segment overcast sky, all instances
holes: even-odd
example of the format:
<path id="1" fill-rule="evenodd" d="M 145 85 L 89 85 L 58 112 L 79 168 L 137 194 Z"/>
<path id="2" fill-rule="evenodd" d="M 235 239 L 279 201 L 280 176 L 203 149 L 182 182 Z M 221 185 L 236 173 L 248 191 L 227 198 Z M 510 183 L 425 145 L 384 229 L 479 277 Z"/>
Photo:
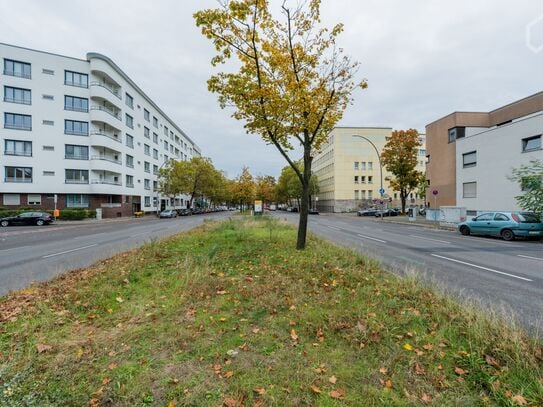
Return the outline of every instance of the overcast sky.
<path id="1" fill-rule="evenodd" d="M 346 29 L 339 42 L 346 52 L 362 63 L 360 76 L 369 79 L 369 89 L 355 92 L 355 104 L 348 108 L 339 126 L 388 126 L 396 129 L 413 128 L 423 131 L 426 124 L 455 110 L 487 111 L 543 90 L 543 50 L 538 53 L 526 45 L 526 27 L 541 16 L 532 29 L 532 48 L 543 45 L 543 2 L 535 0 L 322 0 L 322 19 L 325 24 L 344 23 Z M 253 174 L 277 175 L 285 163 L 274 147 L 268 146 L 256 136 L 245 134 L 242 123 L 230 118 L 230 112 L 219 109 L 215 96 L 207 91 L 206 81 L 212 72 L 209 61 L 213 54 L 212 47 L 195 26 L 192 15 L 196 10 L 216 6 L 215 0 L 48 0 L 0 1 L 0 42 L 82 58 L 90 51 L 102 53 L 113 59 L 202 149 L 204 155 L 211 157 L 217 167 L 226 171 L 230 177 L 236 176 L 245 164 Z"/>

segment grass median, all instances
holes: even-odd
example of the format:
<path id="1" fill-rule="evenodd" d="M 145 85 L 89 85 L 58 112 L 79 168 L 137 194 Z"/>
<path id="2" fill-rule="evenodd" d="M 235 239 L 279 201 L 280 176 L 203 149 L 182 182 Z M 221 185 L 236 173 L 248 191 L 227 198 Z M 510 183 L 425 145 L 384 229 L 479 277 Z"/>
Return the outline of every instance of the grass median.
<path id="1" fill-rule="evenodd" d="M 311 236 L 306 251 L 295 251 L 295 230 L 289 225 L 270 219 L 237 218 L 219 223 L 208 223 L 194 231 L 145 245 L 142 249 L 121 254 L 87 269 L 71 272 L 49 283 L 17 292 L 0 300 L 0 406 L 195 405 L 199 406 L 332 405 L 542 405 L 542 344 L 528 337 L 520 330 L 458 304 L 409 278 L 400 279 L 382 270 L 374 261 Z"/>

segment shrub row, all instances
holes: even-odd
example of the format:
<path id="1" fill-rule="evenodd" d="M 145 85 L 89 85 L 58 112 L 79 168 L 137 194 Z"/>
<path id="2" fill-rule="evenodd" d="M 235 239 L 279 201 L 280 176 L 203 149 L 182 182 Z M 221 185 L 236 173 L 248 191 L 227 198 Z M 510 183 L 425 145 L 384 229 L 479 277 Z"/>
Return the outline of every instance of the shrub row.
<path id="1" fill-rule="evenodd" d="M 80 220 L 88 218 L 92 218 L 96 217 L 96 211 L 94 210 L 76 208 L 74 209 L 66 209 L 60 210 L 60 215 L 58 219 L 69 220 Z M 53 211 L 34 207 L 32 208 L 28 207 L 26 208 L 9 209 L 7 208 L 0 208 L 0 218 L 7 217 L 11 217 L 26 212 L 47 212 L 52 214 Z"/>

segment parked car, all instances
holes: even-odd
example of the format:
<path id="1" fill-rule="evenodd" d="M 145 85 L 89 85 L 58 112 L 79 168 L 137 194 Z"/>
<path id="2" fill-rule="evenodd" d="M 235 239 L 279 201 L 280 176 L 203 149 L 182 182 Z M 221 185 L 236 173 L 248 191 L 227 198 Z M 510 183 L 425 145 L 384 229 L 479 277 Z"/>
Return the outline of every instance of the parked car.
<path id="1" fill-rule="evenodd" d="M 517 237 L 521 237 L 539 239 L 543 238 L 543 224 L 540 219 L 536 214 L 528 212 L 487 212 L 459 224 L 458 228 L 461 234 L 466 236 L 471 234 L 478 235 L 485 235 L 502 237 L 504 240 L 509 241 L 513 240 Z"/>
<path id="2" fill-rule="evenodd" d="M 0 226 L 5 227 L 9 226 L 24 225 L 35 225 L 40 226 L 52 223 L 54 220 L 52 216 L 48 213 L 42 212 L 27 212 L 17 215 L 17 216 L 1 218 L 0 221 Z"/>
<path id="3" fill-rule="evenodd" d="M 378 211 L 378 210 L 374 208 L 370 208 L 370 209 L 361 210 L 357 211 L 357 216 L 375 216 Z"/>
<path id="4" fill-rule="evenodd" d="M 399 216 L 400 212 L 399 210 L 395 209 L 388 209 L 384 210 L 378 210 L 375 214 L 374 216 L 377 217 L 397 216 Z"/>
<path id="5" fill-rule="evenodd" d="M 319 215 L 319 211 L 318 210 L 314 208 L 310 208 L 309 210 L 308 208 L 308 214 L 315 215 Z"/>
<path id="6" fill-rule="evenodd" d="M 192 211 L 189 209 L 178 209 L 177 211 L 179 216 L 188 216 L 192 215 Z"/>
<path id="7" fill-rule="evenodd" d="M 175 210 L 170 209 L 168 210 L 161 211 L 159 217 L 162 218 L 173 218 L 177 217 L 177 211 Z"/>

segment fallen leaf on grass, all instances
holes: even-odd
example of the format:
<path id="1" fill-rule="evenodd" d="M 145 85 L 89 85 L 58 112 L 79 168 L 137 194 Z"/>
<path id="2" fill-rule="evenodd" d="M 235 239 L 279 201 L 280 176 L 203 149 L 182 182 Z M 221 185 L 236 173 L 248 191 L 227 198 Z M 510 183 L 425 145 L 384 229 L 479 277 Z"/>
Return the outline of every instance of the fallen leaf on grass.
<path id="1" fill-rule="evenodd" d="M 234 375 L 234 371 L 228 371 L 224 373 L 223 376 L 225 378 L 229 378 L 233 376 Z"/>
<path id="2" fill-rule="evenodd" d="M 120 297 L 116 297 L 116 301 L 119 303 L 123 303 L 125 301 Z"/>
<path id="3" fill-rule="evenodd" d="M 225 295 L 226 293 L 226 291 L 224 290 L 220 290 L 216 292 L 216 294 L 221 295 Z"/>
<path id="4" fill-rule="evenodd" d="M 254 328 L 251 332 L 254 334 L 258 334 L 260 330 L 259 328 Z"/>
<path id="5" fill-rule="evenodd" d="M 413 349 L 412 345 L 411 345 L 408 343 L 407 343 L 403 345 L 403 348 L 406 350 L 411 351 Z"/>
<path id="6" fill-rule="evenodd" d="M 293 328 L 292 327 L 290 334 L 291 339 L 296 342 L 298 341 L 298 336 Z"/>
<path id="7" fill-rule="evenodd" d="M 78 359 L 82 357 L 84 353 L 83 349 L 81 348 L 79 348 L 76 352 L 76 356 Z"/>
<path id="8" fill-rule="evenodd" d="M 337 389 L 336 389 L 329 392 L 330 397 L 336 399 L 340 399 L 340 400 L 344 399 L 345 395 L 345 390 L 341 388 Z"/>
<path id="9" fill-rule="evenodd" d="M 468 371 L 458 367 L 454 367 L 456 368 L 454 370 L 456 374 L 460 376 L 464 375 L 468 373 Z"/>
<path id="10" fill-rule="evenodd" d="M 415 365 L 415 373 L 418 375 L 424 375 L 426 373 L 424 368 L 422 367 L 417 363 Z"/>
<path id="11" fill-rule="evenodd" d="M 392 384 L 391 380 L 389 379 L 385 381 L 386 380 L 379 379 L 380 383 L 382 384 L 384 388 L 391 389 L 393 387 Z"/>
<path id="12" fill-rule="evenodd" d="M 425 402 L 423 403 L 428 403 L 432 400 L 430 396 L 425 393 L 423 393 L 423 395 L 421 397 L 421 401 Z"/>
<path id="13" fill-rule="evenodd" d="M 495 368 L 500 368 L 500 366 L 498 362 L 493 357 L 489 355 L 485 355 L 485 358 L 486 362 L 492 366 L 497 367 Z"/>
<path id="14" fill-rule="evenodd" d="M 108 365 L 108 369 L 111 370 L 113 370 L 117 368 L 117 364 L 115 363 L 111 363 Z"/>
<path id="15" fill-rule="evenodd" d="M 315 385 L 310 385 L 311 390 L 315 393 L 318 394 L 320 394 L 322 392 L 320 388 Z"/>
<path id="16" fill-rule="evenodd" d="M 52 349 L 52 346 L 46 344 L 42 344 L 40 343 L 36 345 L 36 346 L 38 353 L 43 353 L 48 351 Z"/>
<path id="17" fill-rule="evenodd" d="M 324 342 L 325 339 L 324 334 L 321 328 L 320 327 L 317 331 L 316 336 L 319 342 Z"/>
<path id="18" fill-rule="evenodd" d="M 516 395 L 510 398 L 514 402 L 519 405 L 526 405 L 528 404 L 526 399 L 521 395 Z"/>
<path id="19" fill-rule="evenodd" d="M 335 384 L 337 382 L 337 378 L 335 376 L 331 376 L 328 380 L 331 384 Z"/>
<path id="20" fill-rule="evenodd" d="M 261 396 L 266 394 L 266 392 L 265 388 L 261 388 L 263 387 L 260 388 L 256 388 L 253 390 L 256 394 L 261 395 Z"/>
<path id="21" fill-rule="evenodd" d="M 386 374 L 388 371 L 388 369 L 384 367 L 381 367 L 379 370 L 380 373 L 382 374 Z"/>
<path id="22" fill-rule="evenodd" d="M 105 385 L 109 384 L 110 383 L 112 379 L 110 377 L 106 377 L 102 380 L 102 384 Z"/>
<path id="23" fill-rule="evenodd" d="M 233 398 L 225 398 L 223 401 L 223 405 L 226 407 L 236 407 L 239 405 L 237 400 Z"/>
<path id="24" fill-rule="evenodd" d="M 432 350 L 433 349 L 433 345 L 431 344 L 425 344 L 427 345 L 423 345 L 423 348 L 428 351 Z"/>
<path id="25" fill-rule="evenodd" d="M 168 403 L 168 407 L 175 407 L 175 404 L 173 400 L 172 400 Z"/>

